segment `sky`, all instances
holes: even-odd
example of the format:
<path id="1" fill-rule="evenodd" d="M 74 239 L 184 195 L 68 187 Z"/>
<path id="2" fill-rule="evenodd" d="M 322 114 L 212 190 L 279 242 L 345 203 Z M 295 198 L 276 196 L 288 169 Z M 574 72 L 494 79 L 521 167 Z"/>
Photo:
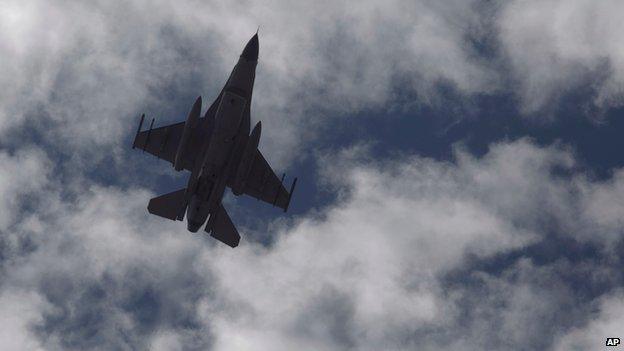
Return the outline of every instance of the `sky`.
<path id="1" fill-rule="evenodd" d="M 606 337 L 624 337 L 624 281 L 622 252 L 624 225 L 624 46 L 623 2 L 616 0 L 464 0 L 316 1 L 266 1 L 132 0 L 128 1 L 4 0 L 0 3 L 0 320 L 0 347 L 10 350 L 604 350 Z M 182 121 L 199 95 L 207 102 L 214 100 L 246 43 L 259 27 L 260 51 L 250 118 L 263 124 L 260 149 L 277 172 L 300 179 L 288 213 L 248 198 L 227 194 L 223 201 L 242 235 L 241 244 L 234 250 L 201 233 L 188 233 L 185 225 L 147 214 L 148 199 L 184 187 L 187 174 L 175 172 L 169 164 L 130 148 L 141 112 L 156 119 L 156 126 Z"/>

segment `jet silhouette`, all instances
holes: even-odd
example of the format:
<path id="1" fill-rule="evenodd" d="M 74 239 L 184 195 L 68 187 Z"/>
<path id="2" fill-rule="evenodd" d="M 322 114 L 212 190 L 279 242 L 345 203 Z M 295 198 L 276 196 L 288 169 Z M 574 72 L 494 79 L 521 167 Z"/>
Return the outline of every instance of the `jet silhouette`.
<path id="1" fill-rule="evenodd" d="M 142 114 L 132 148 L 139 148 L 171 163 L 176 171 L 186 170 L 191 172 L 186 188 L 156 197 L 149 201 L 148 212 L 169 219 L 182 221 L 186 215 L 189 231 L 196 232 L 206 222 L 205 231 L 215 238 L 232 247 L 236 247 L 240 240 L 240 235 L 222 204 L 225 188 L 229 187 L 235 195 L 246 194 L 287 211 L 296 183 L 296 177 L 288 192 L 283 185 L 284 175 L 279 179 L 258 149 L 261 131 L 261 122 L 257 123 L 250 134 L 250 108 L 259 48 L 257 32 L 248 42 L 225 85 L 204 116 L 200 117 L 202 98 L 197 98 L 185 122 L 154 128 L 152 119 L 149 130 L 141 131 L 144 118 Z"/>

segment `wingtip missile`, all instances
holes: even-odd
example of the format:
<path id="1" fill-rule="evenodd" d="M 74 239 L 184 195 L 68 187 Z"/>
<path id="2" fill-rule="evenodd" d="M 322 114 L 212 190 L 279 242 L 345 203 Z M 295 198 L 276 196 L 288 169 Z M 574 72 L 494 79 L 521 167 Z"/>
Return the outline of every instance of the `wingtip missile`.
<path id="1" fill-rule="evenodd" d="M 133 149 L 136 148 L 136 143 L 138 136 L 141 131 L 142 126 L 144 121 L 145 115 L 146 114 L 142 114 L 140 120 L 135 136 L 132 147 Z"/>
<path id="2" fill-rule="evenodd" d="M 297 181 L 297 179 L 299 178 L 295 177 L 291 186 L 289 193 L 288 199 L 286 205 L 284 209 L 284 212 L 288 212 L 287 211 L 289 207 L 290 203 Z"/>

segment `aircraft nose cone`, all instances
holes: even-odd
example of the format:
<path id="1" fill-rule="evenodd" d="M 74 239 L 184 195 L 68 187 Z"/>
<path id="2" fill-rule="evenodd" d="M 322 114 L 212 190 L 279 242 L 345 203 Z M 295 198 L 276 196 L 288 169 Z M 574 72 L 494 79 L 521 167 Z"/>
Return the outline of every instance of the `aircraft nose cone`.
<path id="1" fill-rule="evenodd" d="M 257 32 L 249 41 L 245 47 L 241 56 L 242 57 L 249 61 L 257 61 L 258 57 L 259 47 L 258 37 Z"/>

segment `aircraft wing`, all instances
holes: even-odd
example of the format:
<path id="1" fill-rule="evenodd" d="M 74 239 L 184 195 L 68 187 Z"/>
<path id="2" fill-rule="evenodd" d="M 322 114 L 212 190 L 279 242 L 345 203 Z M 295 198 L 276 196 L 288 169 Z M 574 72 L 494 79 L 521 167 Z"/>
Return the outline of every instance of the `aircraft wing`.
<path id="1" fill-rule="evenodd" d="M 283 209 L 286 211 L 290 202 L 291 194 L 294 188 L 294 182 L 290 192 L 283 186 L 282 182 L 274 172 L 264 157 L 259 150 L 257 150 L 253 161 L 249 176 L 247 178 L 243 192 L 248 195 Z"/>
<path id="2" fill-rule="evenodd" d="M 175 158 L 176 151 L 181 138 L 185 122 L 182 122 L 171 125 L 152 129 L 138 132 L 133 143 L 133 148 L 139 148 L 157 157 L 173 163 Z"/>
<path id="3" fill-rule="evenodd" d="M 166 126 L 140 131 L 137 133 L 133 143 L 133 148 L 141 149 L 157 157 L 165 160 L 173 164 L 175 160 L 175 156 L 183 133 L 185 122 L 181 122 Z M 195 150 L 199 150 L 202 145 L 197 145 L 203 138 L 199 137 L 195 137 L 190 140 L 184 156 L 183 164 L 183 168 L 190 171 L 193 170 L 196 155 Z M 201 130 L 203 123 L 206 123 L 206 118 L 200 118 L 197 127 Z"/>

